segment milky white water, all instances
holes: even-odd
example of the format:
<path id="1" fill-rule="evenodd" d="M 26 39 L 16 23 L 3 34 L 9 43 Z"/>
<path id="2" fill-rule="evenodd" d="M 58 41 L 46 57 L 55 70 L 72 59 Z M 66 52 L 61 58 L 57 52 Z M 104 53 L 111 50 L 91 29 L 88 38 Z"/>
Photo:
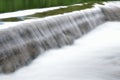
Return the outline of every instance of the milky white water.
<path id="1" fill-rule="evenodd" d="M 0 80 L 119 80 L 120 78 L 120 61 L 119 63 L 120 57 L 120 22 L 108 22 L 100 26 L 88 34 L 81 38 L 75 41 L 74 44 L 70 46 L 66 46 L 60 49 L 56 49 L 48 51 L 45 53 L 41 55 L 28 66 L 24 67 L 20 69 L 14 73 L 6 75 L 0 75 Z"/>

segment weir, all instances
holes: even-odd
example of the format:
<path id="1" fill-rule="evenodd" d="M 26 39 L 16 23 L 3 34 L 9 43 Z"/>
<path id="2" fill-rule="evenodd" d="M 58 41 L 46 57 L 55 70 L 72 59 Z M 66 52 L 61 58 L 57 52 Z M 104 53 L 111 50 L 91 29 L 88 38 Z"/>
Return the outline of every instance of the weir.
<path id="1" fill-rule="evenodd" d="M 8 28 L 2 29 L 0 29 L 0 73 L 9 73 L 13 72 L 19 68 L 23 66 L 28 64 L 40 54 L 50 49 L 57 48 L 59 48 L 65 45 L 69 45 L 72 44 L 75 39 L 79 38 L 93 29 L 99 25 L 104 23 L 109 20 L 120 20 L 120 8 L 115 6 L 111 7 L 105 6 L 107 7 L 102 7 L 87 9 L 88 10 L 77 11 L 60 15 L 53 16 L 40 19 L 33 20 L 29 21 L 25 21 L 21 22 L 18 24 Z"/>

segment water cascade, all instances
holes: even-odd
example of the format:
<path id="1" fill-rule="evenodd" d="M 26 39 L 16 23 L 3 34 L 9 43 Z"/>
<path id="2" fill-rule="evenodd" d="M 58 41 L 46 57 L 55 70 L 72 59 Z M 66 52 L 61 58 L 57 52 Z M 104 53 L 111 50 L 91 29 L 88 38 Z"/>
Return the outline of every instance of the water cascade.
<path id="1" fill-rule="evenodd" d="M 82 36 L 87 33 L 93 29 L 97 26 L 105 22 L 106 22 L 107 18 L 112 16 L 110 14 L 109 16 L 109 11 L 112 15 L 113 10 L 106 10 L 108 9 L 103 7 L 101 8 L 93 8 L 85 10 L 72 12 L 71 13 L 67 13 L 60 15 L 53 16 L 40 19 L 33 20 L 29 21 L 25 21 L 21 22 L 20 23 L 9 28 L 1 29 L 0 30 L 0 73 L 9 73 L 13 72 L 17 69 L 23 66 L 28 64 L 35 58 L 40 54 L 47 50 L 55 48 L 59 48 L 65 45 L 69 45 L 73 43 L 74 40 Z M 111 20 L 111 19 L 112 18 L 108 19 Z"/>
<path id="2" fill-rule="evenodd" d="M 112 8 L 110 5 L 102 8 L 101 8 L 106 17 L 107 20 L 112 21 L 120 21 L 120 7 L 116 6 L 112 6 Z"/>

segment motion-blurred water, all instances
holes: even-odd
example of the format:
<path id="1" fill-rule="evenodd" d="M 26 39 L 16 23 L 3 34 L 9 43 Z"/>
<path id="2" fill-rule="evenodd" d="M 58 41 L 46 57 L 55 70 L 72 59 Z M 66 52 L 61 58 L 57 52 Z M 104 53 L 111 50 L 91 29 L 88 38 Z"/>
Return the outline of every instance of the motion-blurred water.
<path id="1" fill-rule="evenodd" d="M 7 24 L 6 26 L 1 27 L 0 32 L 0 64 L 0 73 L 8 73 L 13 72 L 17 69 L 23 66 L 28 64 L 35 58 L 40 54 L 50 49 L 63 47 L 63 46 L 72 44 L 74 40 L 78 38 L 87 33 L 96 27 L 96 26 L 101 24 L 105 22 L 105 17 L 100 8 L 94 8 L 90 9 L 81 11 L 76 11 L 74 12 L 61 15 L 51 16 L 53 17 L 48 17 L 41 19 L 36 19 L 31 21 L 17 22 L 19 23 L 15 25 L 11 25 Z"/>
<path id="2" fill-rule="evenodd" d="M 109 4 L 108 6 L 96 8 L 89 9 L 80 11 L 76 11 L 71 13 L 49 17 L 44 18 L 40 19 L 31 20 L 20 22 L 11 25 L 4 23 L 7 25 L 2 25 L 0 29 L 0 80 L 34 80 L 32 79 L 38 80 L 42 79 L 43 80 L 78 80 L 82 79 L 83 80 L 118 80 L 120 79 L 119 70 L 119 56 L 120 38 L 119 40 L 120 29 L 118 25 L 120 25 L 120 22 L 112 22 L 104 23 L 107 21 L 120 21 L 120 15 L 119 17 L 120 7 L 118 6 L 112 6 L 112 8 Z M 85 34 L 87 34 L 87 35 L 83 37 L 80 39 L 77 38 L 79 38 Z M 95 30 L 88 34 L 88 32 L 92 30 L 94 29 L 95 29 Z M 32 64 L 28 64 L 34 59 L 36 60 L 32 62 Z M 12 73 L 7 75 L 3 74 L 6 73 Z M 66 45 L 70 45 L 66 47 L 62 47 Z M 21 67 L 25 66 L 26 64 L 26 67 L 22 68 Z M 100 26 L 97 26 L 101 24 L 104 24 Z M 97 29 L 94 28 L 99 27 Z M 74 43 L 75 39 L 77 39 Z M 41 54 L 41 56 L 38 55 Z M 60 49 L 57 48 L 62 48 Z"/>
<path id="3" fill-rule="evenodd" d="M 21 69 L 12 74 L 6 75 L 0 75 L 0 80 L 119 80 L 120 78 L 120 61 L 119 63 L 120 57 L 120 33 L 120 26 L 119 28 L 120 22 L 108 22 L 99 26 L 94 30 L 80 39 L 77 39 L 74 43 L 73 45 L 64 47 L 60 49 L 56 49 L 50 50 L 46 52 L 33 61 L 32 64 Z"/>

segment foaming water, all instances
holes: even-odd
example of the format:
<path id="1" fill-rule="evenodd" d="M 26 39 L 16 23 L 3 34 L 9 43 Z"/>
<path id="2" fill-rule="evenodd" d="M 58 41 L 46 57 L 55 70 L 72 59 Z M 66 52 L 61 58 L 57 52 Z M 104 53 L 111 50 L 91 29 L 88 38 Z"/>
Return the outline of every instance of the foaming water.
<path id="1" fill-rule="evenodd" d="M 4 27 L 4 24 L 0 30 L 0 69 L 0 73 L 9 73 L 13 72 L 19 68 L 25 65 L 27 65 L 40 54 L 41 54 L 45 51 L 49 50 L 50 49 L 60 48 L 66 45 L 68 45 L 72 44 L 75 39 L 77 39 L 83 35 L 94 29 L 97 26 L 105 22 L 105 17 L 100 8 L 94 8 L 85 10 L 81 11 L 77 11 L 60 15 L 52 16 L 40 19 L 30 20 L 16 23 L 11 25 L 7 24 Z"/>
<path id="2" fill-rule="evenodd" d="M 18 69 L 24 66 L 29 64 L 30 62 L 41 54 L 41 55 L 46 51 L 50 50 L 51 49 L 55 49 L 60 48 L 66 45 L 70 45 L 73 44 L 73 41 L 88 33 L 90 31 L 94 29 L 99 25 L 104 23 L 107 21 L 120 21 L 119 13 L 120 11 L 120 7 L 115 5 L 111 6 L 111 4 L 108 5 L 84 10 L 67 13 L 54 16 L 47 17 L 39 19 L 28 20 L 14 23 L 8 24 L 10 23 L 6 23 L 6 25 L 1 26 L 0 31 L 0 73 L 10 73 L 14 72 Z M 105 48 L 114 44 L 115 46 L 117 45 L 119 41 L 115 41 L 117 42 L 112 44 L 111 42 L 118 37 L 115 36 L 112 38 L 111 37 L 112 33 L 109 37 L 105 34 L 102 35 L 106 36 L 107 38 L 111 38 L 111 39 L 106 42 L 98 43 L 99 48 L 97 49 L 101 48 L 105 47 Z M 87 41 L 83 41 L 84 43 L 83 48 L 83 50 L 91 48 L 95 48 L 96 50 L 97 43 L 93 44 L 91 44 Z M 96 38 L 94 37 L 95 36 L 91 37 L 91 43 L 92 43 L 96 42 Z M 104 37 L 102 40 L 100 39 L 104 36 L 100 36 L 102 34 L 97 34 L 99 37 L 98 38 L 99 40 L 104 41 Z M 88 45 L 84 46 L 86 43 Z M 80 45 L 82 45 L 81 42 Z M 104 44 L 108 43 L 107 44 L 107 45 Z"/>
<path id="3" fill-rule="evenodd" d="M 46 52 L 34 60 L 30 65 L 20 69 L 15 72 L 16 73 L 5 75 L 0 75 L 0 80 L 119 80 L 120 78 L 119 71 L 120 73 L 120 66 L 119 68 L 120 62 L 119 63 L 120 57 L 120 34 L 120 26 L 119 28 L 120 22 L 108 22 L 99 26 L 94 30 L 80 39 L 76 40 L 73 45 L 69 46 L 63 47 L 60 49 L 56 49 L 50 50 Z"/>

